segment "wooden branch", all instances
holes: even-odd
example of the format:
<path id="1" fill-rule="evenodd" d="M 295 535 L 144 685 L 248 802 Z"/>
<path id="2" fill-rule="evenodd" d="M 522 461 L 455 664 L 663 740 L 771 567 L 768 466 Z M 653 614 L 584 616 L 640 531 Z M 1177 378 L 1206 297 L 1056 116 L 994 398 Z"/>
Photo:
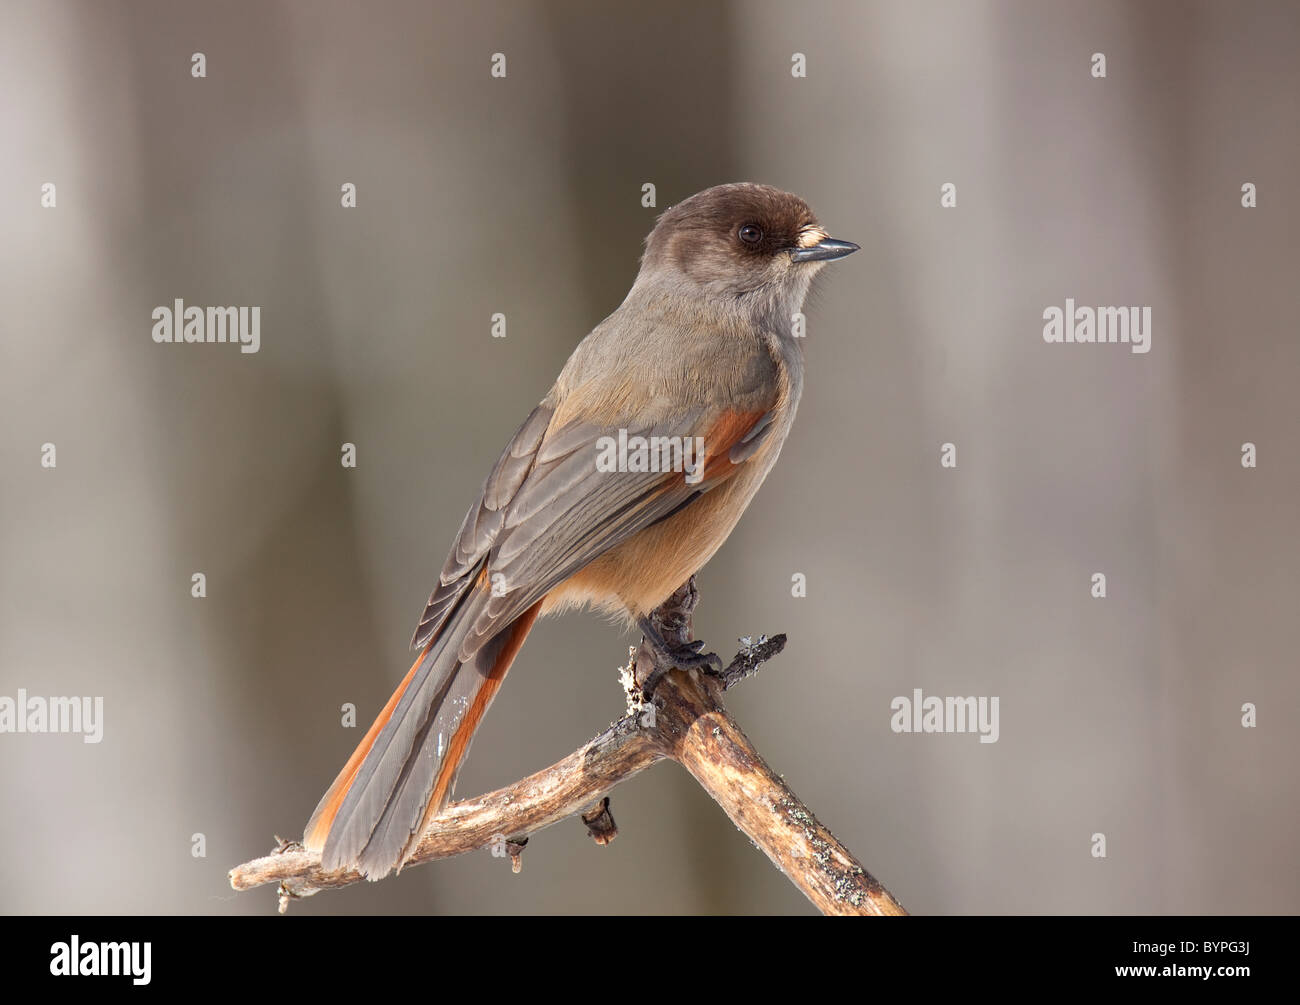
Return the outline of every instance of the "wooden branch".
<path id="1" fill-rule="evenodd" d="M 449 804 L 432 822 L 407 866 L 485 849 L 512 860 L 516 871 L 529 836 L 573 815 L 580 815 L 594 841 L 605 845 L 617 835 L 607 796 L 614 786 L 666 758 L 681 763 L 737 825 L 824 914 L 900 915 L 906 912 L 772 771 L 721 703 L 722 691 L 755 673 L 760 664 L 783 649 L 785 636 L 748 643 L 720 675 L 675 669 L 654 681 L 645 644 L 623 673 L 629 713 L 574 753 L 546 769 L 488 795 Z M 278 880 L 281 913 L 291 900 L 357 882 L 363 877 L 355 871 L 324 872 L 319 857 L 296 842 L 282 841 L 274 853 L 236 867 L 229 874 L 232 887 L 241 891 Z M 652 618 L 669 641 L 690 641 L 691 614 L 699 598 L 691 579 Z M 641 690 L 646 684 L 654 684 L 648 701 Z"/>

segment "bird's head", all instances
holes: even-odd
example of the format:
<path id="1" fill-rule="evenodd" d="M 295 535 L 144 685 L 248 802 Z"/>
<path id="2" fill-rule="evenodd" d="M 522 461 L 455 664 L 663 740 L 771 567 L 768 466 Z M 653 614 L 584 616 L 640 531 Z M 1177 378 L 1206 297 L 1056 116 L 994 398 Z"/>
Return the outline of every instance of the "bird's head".
<path id="1" fill-rule="evenodd" d="M 688 288 L 684 291 L 741 308 L 799 310 L 813 276 L 828 262 L 840 259 L 859 249 L 857 244 L 829 237 L 804 199 L 770 186 L 751 183 L 720 185 L 700 192 L 664 211 L 648 238 L 640 274 Z"/>

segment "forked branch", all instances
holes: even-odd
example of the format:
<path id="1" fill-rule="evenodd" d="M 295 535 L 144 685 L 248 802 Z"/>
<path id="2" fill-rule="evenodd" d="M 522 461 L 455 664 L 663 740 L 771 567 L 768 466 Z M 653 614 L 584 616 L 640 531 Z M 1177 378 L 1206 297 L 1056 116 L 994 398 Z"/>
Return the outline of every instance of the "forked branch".
<path id="1" fill-rule="evenodd" d="M 906 913 L 894 898 L 815 817 L 769 767 L 722 704 L 722 691 L 755 673 L 760 664 L 783 650 L 784 635 L 745 645 L 720 676 L 675 669 L 654 682 L 649 698 L 640 693 L 653 663 L 644 648 L 631 659 L 624 676 L 629 712 L 577 751 L 548 768 L 490 794 L 449 804 L 432 822 L 407 866 L 485 849 L 513 858 L 516 866 L 530 835 L 579 813 L 593 838 L 603 845 L 617 835 L 607 798 L 615 786 L 660 760 L 671 759 L 683 765 L 733 821 L 824 914 L 900 915 Z M 292 899 L 355 883 L 363 878 L 355 871 L 324 872 L 319 857 L 295 842 L 283 842 L 273 854 L 243 864 L 230 871 L 231 885 L 239 891 L 278 881 L 282 913 Z M 686 643 L 691 637 L 691 615 L 699 597 L 692 578 L 652 616 L 666 638 Z"/>

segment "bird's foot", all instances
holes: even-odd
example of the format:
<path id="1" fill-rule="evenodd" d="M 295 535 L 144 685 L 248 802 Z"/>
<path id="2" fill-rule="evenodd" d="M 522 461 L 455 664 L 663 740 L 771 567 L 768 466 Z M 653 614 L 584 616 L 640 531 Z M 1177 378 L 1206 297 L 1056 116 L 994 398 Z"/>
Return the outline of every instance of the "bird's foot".
<path id="1" fill-rule="evenodd" d="M 648 617 L 638 620 L 638 627 L 644 632 L 641 653 L 648 655 L 652 670 L 641 685 L 644 694 L 649 695 L 663 674 L 672 669 L 700 669 L 705 673 L 715 676 L 721 675 L 725 667 L 717 653 L 703 651 L 707 644 L 701 640 L 684 643 L 667 642 Z"/>

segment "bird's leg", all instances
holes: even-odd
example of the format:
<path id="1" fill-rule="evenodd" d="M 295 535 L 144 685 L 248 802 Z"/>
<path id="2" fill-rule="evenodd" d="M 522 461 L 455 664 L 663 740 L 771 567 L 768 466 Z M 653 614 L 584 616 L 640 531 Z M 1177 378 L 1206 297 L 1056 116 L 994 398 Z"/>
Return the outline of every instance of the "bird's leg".
<path id="1" fill-rule="evenodd" d="M 642 663 L 641 657 L 645 656 L 651 667 L 642 684 L 642 692 L 648 695 L 664 673 L 673 668 L 691 669 L 702 668 L 706 673 L 719 674 L 723 669 L 722 661 L 716 653 L 704 653 L 705 643 L 699 640 L 691 641 L 691 615 L 699 599 L 693 576 L 658 608 L 649 615 L 638 618 L 637 623 L 643 634 L 641 650 L 638 656 L 638 664 Z"/>

